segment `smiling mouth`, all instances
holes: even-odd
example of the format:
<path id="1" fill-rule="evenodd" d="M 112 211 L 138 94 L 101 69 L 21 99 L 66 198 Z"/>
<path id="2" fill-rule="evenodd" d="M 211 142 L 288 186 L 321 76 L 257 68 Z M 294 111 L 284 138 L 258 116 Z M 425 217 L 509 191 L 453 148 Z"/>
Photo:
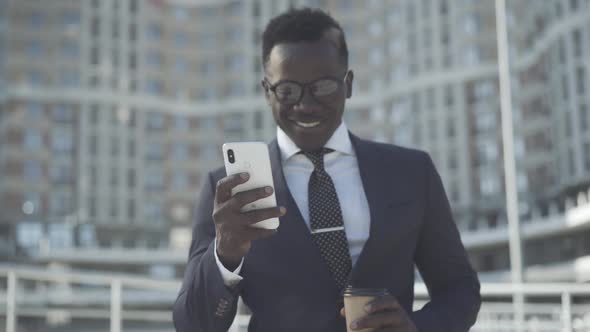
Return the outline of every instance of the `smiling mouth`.
<path id="1" fill-rule="evenodd" d="M 312 128 L 317 126 L 321 123 L 320 121 L 310 122 L 305 122 L 295 121 L 296 125 L 305 128 Z"/>

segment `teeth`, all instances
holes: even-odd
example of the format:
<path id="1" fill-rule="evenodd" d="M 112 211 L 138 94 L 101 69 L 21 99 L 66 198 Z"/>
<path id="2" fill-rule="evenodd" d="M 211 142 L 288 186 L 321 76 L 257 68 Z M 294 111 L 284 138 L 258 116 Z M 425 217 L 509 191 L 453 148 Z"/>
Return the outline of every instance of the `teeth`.
<path id="1" fill-rule="evenodd" d="M 296 124 L 299 126 L 306 128 L 311 128 L 316 126 L 320 124 L 320 121 L 307 123 L 297 121 Z"/>

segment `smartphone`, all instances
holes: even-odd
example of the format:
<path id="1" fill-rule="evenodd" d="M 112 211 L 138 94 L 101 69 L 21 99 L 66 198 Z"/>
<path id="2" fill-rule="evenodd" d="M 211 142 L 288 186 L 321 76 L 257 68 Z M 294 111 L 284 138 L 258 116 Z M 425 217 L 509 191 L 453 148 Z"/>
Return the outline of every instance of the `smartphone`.
<path id="1" fill-rule="evenodd" d="M 249 173 L 250 177 L 248 181 L 235 187 L 232 191 L 232 195 L 243 191 L 267 186 L 274 187 L 272 172 L 268 148 L 267 144 L 262 142 L 233 142 L 225 143 L 222 147 L 225 167 L 227 175 L 245 172 Z M 272 195 L 258 200 L 243 207 L 242 211 L 247 211 L 265 208 L 277 207 L 274 189 Z M 252 225 L 253 227 L 268 229 L 275 229 L 279 226 L 279 222 L 278 218 L 271 218 Z"/>

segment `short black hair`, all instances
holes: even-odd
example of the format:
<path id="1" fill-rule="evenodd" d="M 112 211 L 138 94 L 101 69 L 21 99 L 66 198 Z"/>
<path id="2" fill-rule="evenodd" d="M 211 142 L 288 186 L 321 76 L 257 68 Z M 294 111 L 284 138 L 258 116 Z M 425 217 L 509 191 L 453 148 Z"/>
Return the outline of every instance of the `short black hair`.
<path id="1" fill-rule="evenodd" d="M 277 16 L 270 20 L 265 29 L 262 36 L 262 61 L 263 69 L 267 65 L 272 48 L 277 44 L 287 42 L 312 42 L 320 40 L 324 35 L 325 32 L 333 28 L 339 30 L 339 35 L 338 39 L 339 45 L 339 52 L 344 65 L 348 67 L 348 51 L 343 30 L 337 21 L 328 14 L 320 9 L 302 8 L 292 8 L 287 11 Z"/>

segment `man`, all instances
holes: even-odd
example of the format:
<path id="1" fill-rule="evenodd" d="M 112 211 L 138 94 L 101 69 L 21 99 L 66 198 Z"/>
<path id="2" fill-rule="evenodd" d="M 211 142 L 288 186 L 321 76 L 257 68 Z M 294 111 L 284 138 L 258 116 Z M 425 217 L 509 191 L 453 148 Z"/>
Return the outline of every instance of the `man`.
<path id="1" fill-rule="evenodd" d="M 342 119 L 346 99 L 352 95 L 353 72 L 348 69 L 348 52 L 343 32 L 338 23 L 321 10 L 293 9 L 270 21 L 263 35 L 264 92 L 277 124 L 277 138 L 269 145 L 278 207 L 250 212 L 240 213 L 241 206 L 272 193 L 273 188 L 260 188 L 231 196 L 231 189 L 249 178 L 244 174 L 227 177 L 222 168 L 210 173 L 200 197 L 185 278 L 174 308 L 174 320 L 177 331 L 226 331 L 234 319 L 239 294 L 252 311 L 249 331 L 346 331 L 342 302 L 342 289 L 348 285 L 365 288 L 386 288 L 390 295 L 378 298 L 366 309 L 367 315 L 350 324 L 353 330 L 372 327 L 380 331 L 467 331 L 475 321 L 480 304 L 479 283 L 463 248 L 439 177 L 429 156 L 423 152 L 363 140 L 349 133 Z M 414 264 L 418 267 L 430 293 L 431 301 L 413 313 Z M 278 231 L 249 227 L 254 223 L 272 217 L 281 217 Z"/>

